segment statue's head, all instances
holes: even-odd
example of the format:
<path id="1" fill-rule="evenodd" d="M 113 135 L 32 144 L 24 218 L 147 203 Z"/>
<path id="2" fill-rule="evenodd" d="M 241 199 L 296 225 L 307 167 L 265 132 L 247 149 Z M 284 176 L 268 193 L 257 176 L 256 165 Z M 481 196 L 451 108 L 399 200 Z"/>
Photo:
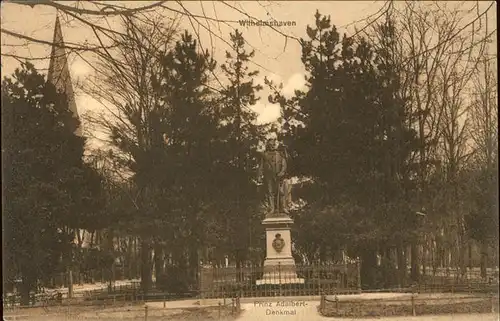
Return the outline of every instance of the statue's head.
<path id="1" fill-rule="evenodd" d="M 278 146 L 278 142 L 276 137 L 272 137 L 268 139 L 266 143 L 266 150 L 268 151 L 272 151 L 276 150 Z"/>

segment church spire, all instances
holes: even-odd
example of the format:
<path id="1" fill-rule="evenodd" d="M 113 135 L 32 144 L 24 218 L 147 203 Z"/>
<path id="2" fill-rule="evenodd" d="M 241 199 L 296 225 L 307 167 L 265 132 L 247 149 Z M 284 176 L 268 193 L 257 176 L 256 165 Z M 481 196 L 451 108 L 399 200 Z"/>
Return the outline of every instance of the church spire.
<path id="1" fill-rule="evenodd" d="M 53 84 L 58 91 L 66 93 L 69 108 L 75 118 L 79 118 L 77 107 L 68 64 L 67 57 L 64 46 L 64 42 L 60 23 L 58 14 L 55 23 L 53 42 L 48 73 L 47 81 Z M 81 129 L 80 126 L 74 133 L 80 136 L 81 134 Z"/>

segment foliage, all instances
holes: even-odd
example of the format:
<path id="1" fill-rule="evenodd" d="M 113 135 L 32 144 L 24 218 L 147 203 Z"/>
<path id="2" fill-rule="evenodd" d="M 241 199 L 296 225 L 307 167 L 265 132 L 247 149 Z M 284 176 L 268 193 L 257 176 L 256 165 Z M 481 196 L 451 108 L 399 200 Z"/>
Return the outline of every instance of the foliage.
<path id="1" fill-rule="evenodd" d="M 230 36 L 231 51 L 226 51 L 226 63 L 220 67 L 230 83 L 221 92 L 221 111 L 218 117 L 222 137 L 225 142 L 221 151 L 221 161 L 226 164 L 225 174 L 225 181 L 220 185 L 223 189 L 226 200 L 220 203 L 225 213 L 227 240 L 232 247 L 238 265 L 248 253 L 249 247 L 259 247 L 259 244 L 249 244 L 260 220 L 258 211 L 260 199 L 254 180 L 259 158 L 257 149 L 265 134 L 265 127 L 256 124 L 257 114 L 250 109 L 258 100 L 257 94 L 263 87 L 259 85 L 255 85 L 252 78 L 258 75 L 258 71 L 249 71 L 248 63 L 254 55 L 254 51 L 248 52 L 245 46 L 245 39 L 240 31 L 236 30 Z"/>
<path id="2" fill-rule="evenodd" d="M 73 134 L 78 124 L 65 102 L 65 96 L 56 92 L 53 86 L 46 83 L 43 76 L 37 72 L 32 64 L 26 63 L 9 78 L 4 79 L 2 85 L 2 109 L 4 146 L 2 150 L 5 169 L 3 189 L 5 197 L 4 217 L 5 231 L 5 248 L 9 250 L 6 258 L 12 270 L 11 277 L 22 277 L 24 301 L 28 300 L 25 292 L 33 288 L 38 280 L 45 279 L 62 268 L 60 259 L 61 255 L 66 256 L 71 249 L 74 233 L 70 228 L 98 228 L 101 222 L 95 217 L 95 212 L 102 204 L 100 176 L 82 162 L 84 139 Z"/>
<path id="3" fill-rule="evenodd" d="M 466 216 L 466 222 L 471 237 L 477 241 L 486 243 L 494 246 L 498 246 L 498 227 L 499 221 L 497 199 L 498 201 L 498 167 L 496 166 L 490 170 L 486 169 L 478 170 L 471 175 L 472 177 L 469 181 L 469 199 L 472 203 L 471 209 L 470 213 Z"/>
<path id="4" fill-rule="evenodd" d="M 284 136 L 289 142 L 294 174 L 311 178 L 314 182 L 307 187 L 312 190 L 304 195 L 311 209 L 308 214 L 301 214 L 326 231 L 333 231 L 340 235 L 350 235 L 329 244 L 338 247 L 356 244 L 357 248 L 372 246 L 391 237 L 392 228 L 402 220 L 390 207 L 397 207 L 401 214 L 404 205 L 397 202 L 408 196 L 400 193 L 412 185 L 407 173 L 412 171 L 407 157 L 415 147 L 413 133 L 406 122 L 405 101 L 397 96 L 398 80 L 395 67 L 386 52 L 375 50 L 363 37 L 356 41 L 345 34 L 342 38 L 328 18 L 316 13 L 314 27 L 307 26 L 307 39 L 302 39 L 302 60 L 307 72 L 307 92 L 297 92 L 293 99 L 286 100 L 278 93 L 270 98 L 270 102 L 281 103 L 284 122 Z M 385 26 L 384 41 L 391 41 L 391 26 Z M 324 238 L 320 232 L 313 236 L 319 241 Z M 377 224 L 382 218 L 387 225 L 382 226 Z M 313 244 L 312 239 L 303 243 Z"/>
<path id="5" fill-rule="evenodd" d="M 412 128 L 406 97 L 402 93 L 398 65 L 392 51 L 395 40 L 394 25 L 390 20 L 379 26 L 377 47 L 363 37 L 353 38 L 346 35 L 341 36 L 328 17 L 323 16 L 317 12 L 314 27 L 307 26 L 307 39 L 301 39 L 302 51 L 302 61 L 306 70 L 307 91 L 297 91 L 292 99 L 284 99 L 276 85 L 268 81 L 275 94 L 269 97 L 271 102 L 280 104 L 282 108 L 284 139 L 289 142 L 293 174 L 311 179 L 299 192 L 308 204 L 295 215 L 299 225 L 297 239 L 311 260 L 324 260 L 343 249 L 351 256 L 361 256 L 363 260 L 362 273 L 365 279 L 376 274 L 365 270 L 376 268 L 375 252 L 380 249 L 391 248 L 411 239 L 418 224 L 414 216 L 416 184 L 413 178 L 417 171 L 411 156 L 417 148 L 416 133 Z"/>
<path id="6" fill-rule="evenodd" d="M 164 145 L 157 150 L 158 157 L 150 159 L 163 160 L 163 163 L 149 165 L 148 171 L 155 177 L 159 187 L 167 196 L 162 200 L 164 208 L 163 218 L 169 224 L 170 236 L 167 240 L 169 244 L 179 247 L 187 246 L 191 248 L 203 244 L 205 222 L 209 220 L 207 211 L 213 204 L 212 199 L 218 197 L 219 190 L 211 188 L 218 178 L 220 171 L 216 151 L 220 142 L 218 138 L 218 126 L 215 116 L 216 111 L 215 98 L 209 86 L 212 73 L 217 65 L 207 52 L 198 52 L 197 41 L 189 34 L 185 32 L 172 50 L 162 58 L 162 72 L 157 83 L 164 83 L 161 87 L 157 88 L 164 102 L 162 107 L 163 115 L 157 119 L 163 119 L 162 131 L 165 135 Z M 145 171 L 136 171 L 138 179 Z"/>

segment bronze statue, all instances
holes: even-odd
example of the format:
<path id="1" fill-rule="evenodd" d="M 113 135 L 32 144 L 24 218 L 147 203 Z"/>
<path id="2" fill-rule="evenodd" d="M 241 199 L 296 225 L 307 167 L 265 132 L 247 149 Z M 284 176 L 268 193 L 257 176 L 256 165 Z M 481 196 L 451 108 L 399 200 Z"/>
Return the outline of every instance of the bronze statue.
<path id="1" fill-rule="evenodd" d="M 259 182 L 262 176 L 269 210 L 268 214 L 274 215 L 278 215 L 281 213 L 288 214 L 288 204 L 290 197 L 290 187 L 285 177 L 287 166 L 287 155 L 284 149 L 278 149 L 278 143 L 276 138 L 270 138 L 266 144 L 266 149 L 262 154 L 261 163 L 259 169 Z"/>

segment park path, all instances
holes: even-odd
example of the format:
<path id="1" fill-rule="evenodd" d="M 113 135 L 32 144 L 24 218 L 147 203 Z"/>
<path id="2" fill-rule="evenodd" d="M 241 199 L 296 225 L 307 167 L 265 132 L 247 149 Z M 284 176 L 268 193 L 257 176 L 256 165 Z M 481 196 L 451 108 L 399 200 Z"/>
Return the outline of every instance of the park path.
<path id="1" fill-rule="evenodd" d="M 451 315 L 429 316 L 403 317 L 369 318 L 358 319 L 342 318 L 334 318 L 324 317 L 319 314 L 317 308 L 320 301 L 295 301 L 303 303 L 296 307 L 276 307 L 276 302 L 272 301 L 270 308 L 268 303 L 264 303 L 257 301 L 251 303 L 241 303 L 242 312 L 237 321 L 281 321 L 345 321 L 357 320 L 370 321 L 477 321 L 499 321 L 498 314 L 461 314 Z M 279 315 L 282 310 L 283 315 Z M 278 314 L 272 314 L 274 312 Z"/>

